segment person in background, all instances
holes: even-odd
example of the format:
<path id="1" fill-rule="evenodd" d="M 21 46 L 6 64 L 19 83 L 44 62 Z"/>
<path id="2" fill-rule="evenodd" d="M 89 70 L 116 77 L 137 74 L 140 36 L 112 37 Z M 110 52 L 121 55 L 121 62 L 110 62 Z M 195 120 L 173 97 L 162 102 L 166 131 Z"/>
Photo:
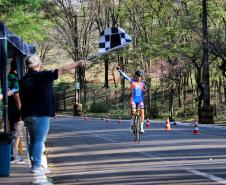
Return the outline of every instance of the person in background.
<path id="1" fill-rule="evenodd" d="M 25 58 L 25 64 L 28 69 L 28 73 L 20 80 L 20 86 L 21 108 L 21 116 L 24 121 L 29 133 L 30 137 L 29 148 L 29 152 L 31 163 L 31 167 L 30 171 L 33 173 L 48 173 L 48 171 L 42 164 L 41 158 L 43 153 L 46 139 L 48 134 L 50 123 L 50 118 L 55 116 L 55 101 L 53 91 L 53 84 L 54 80 L 58 79 L 59 75 L 69 72 L 72 69 L 85 65 L 86 61 L 82 60 L 77 61 L 70 64 L 66 64 L 60 68 L 50 71 L 41 71 L 42 62 L 37 55 L 32 55 Z"/>
<path id="2" fill-rule="evenodd" d="M 3 127 L 3 115 L 1 111 L 0 125 L 0 129 L 4 128 Z M 1 81 L 0 84 L 0 101 L 4 100 L 3 99 L 3 95 L 1 85 Z M 13 93 L 11 90 L 8 90 L 8 96 L 11 96 Z"/>
<path id="3" fill-rule="evenodd" d="M 13 93 L 9 96 L 8 101 L 8 114 L 10 129 L 10 131 L 15 132 L 15 138 L 12 143 L 12 163 L 18 163 L 16 164 L 24 163 L 24 160 L 19 156 L 18 151 L 18 146 L 20 139 L 22 136 L 23 121 L 21 119 L 20 112 L 21 104 L 19 94 L 19 84 L 17 72 L 17 68 L 16 61 L 14 60 L 11 61 L 11 66 L 8 78 L 8 86 L 9 90 Z"/>
<path id="4" fill-rule="evenodd" d="M 2 88 L 0 86 L 0 101 L 4 100 L 3 99 L 3 97 Z M 0 83 L 0 85 L 1 85 L 1 84 Z M 10 93 L 10 95 L 11 95 L 11 94 Z"/>

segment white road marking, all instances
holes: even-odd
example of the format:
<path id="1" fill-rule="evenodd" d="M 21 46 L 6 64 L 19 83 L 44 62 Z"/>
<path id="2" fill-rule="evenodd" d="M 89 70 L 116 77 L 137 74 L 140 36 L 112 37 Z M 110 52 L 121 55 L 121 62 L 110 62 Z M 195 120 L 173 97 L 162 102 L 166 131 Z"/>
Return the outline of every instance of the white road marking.
<path id="1" fill-rule="evenodd" d="M 216 176 L 206 173 L 193 169 L 187 169 L 187 171 L 195 174 L 201 176 L 205 177 L 220 184 L 222 184 L 226 185 L 226 180 L 222 178 Z"/>
<path id="2" fill-rule="evenodd" d="M 225 164 L 226 162 L 222 161 L 224 162 L 217 162 L 219 163 L 213 162 L 215 163 L 210 162 L 194 164 L 186 164 L 166 165 L 152 166 L 152 168 L 157 168 L 174 167 L 183 167 L 181 168 L 191 173 L 205 177 L 213 181 L 217 182 L 221 184 L 225 184 L 226 185 L 226 180 L 216 176 L 202 172 L 199 171 L 194 169 L 187 169 L 183 166 L 195 165 L 216 164 Z M 103 173 L 103 171 L 93 171 L 91 172 L 84 172 L 74 173 L 77 175 L 88 174 Z M 95 136 L 99 138 L 105 139 L 106 140 L 110 142 L 116 142 L 115 140 L 100 136 L 101 135 L 93 134 Z M 145 152 L 136 151 L 147 157 L 154 157 L 161 160 L 161 158 L 151 155 Z M 116 170 L 104 170 L 104 172 L 113 172 Z M 128 169 L 127 169 L 127 171 L 132 171 Z M 137 170 L 139 168 L 136 168 L 136 172 Z M 62 174 L 65 175 L 69 175 L 67 174 Z M 69 174 L 72 175 L 74 174 Z M 142 170 L 144 170 L 143 168 Z"/>
<path id="3" fill-rule="evenodd" d="M 100 138 L 110 142 L 113 143 L 116 141 L 111 139 L 104 137 L 106 136 L 101 136 L 97 134 L 91 134 L 94 136 L 98 138 Z"/>
<path id="4" fill-rule="evenodd" d="M 58 176 L 62 177 L 63 176 L 82 175 L 87 175 L 87 174 L 91 175 L 98 174 L 102 174 L 124 172 L 132 172 L 145 171 L 149 171 L 155 169 L 155 170 L 165 168 L 170 168 L 171 171 L 173 167 L 175 171 L 177 169 L 180 167 L 180 169 L 185 170 L 189 172 L 194 173 L 197 175 L 199 175 L 203 176 L 215 181 L 216 181 L 217 178 L 220 181 L 225 183 L 226 181 L 226 180 L 223 179 L 209 174 L 208 176 L 204 176 L 205 173 L 200 172 L 196 170 L 189 168 L 184 167 L 187 166 L 192 166 L 195 164 L 168 164 L 164 165 L 153 165 L 149 167 L 144 167 L 141 165 L 142 168 L 138 168 L 141 166 L 137 165 L 135 169 L 130 166 L 128 167 L 122 167 L 115 169 L 111 169 L 97 170 L 83 171 L 71 173 L 61 173 L 58 175 L 54 175 L 55 177 Z M 195 165 L 210 165 L 211 163 L 196 163 Z M 213 163 L 211 164 L 225 164 L 226 162 L 220 162 L 218 163 Z M 210 177 L 215 177 L 213 178 L 209 178 Z"/>
<path id="5" fill-rule="evenodd" d="M 226 185 L 226 180 L 222 178 L 206 173 L 190 168 L 186 168 L 185 166 L 201 165 L 220 164 L 224 164 L 226 163 L 225 161 L 222 161 L 218 162 L 211 162 L 197 163 L 193 164 L 189 163 L 185 164 L 186 163 L 180 164 L 171 164 L 161 165 L 151 166 L 151 169 L 156 168 L 164 168 L 168 167 L 172 168 L 173 167 L 177 168 L 179 167 L 184 170 L 186 170 L 186 171 L 200 176 L 205 177 L 209 179 L 218 183 Z M 60 174 L 59 176 L 61 177 L 63 176 L 76 175 L 95 174 L 99 174 L 116 172 L 118 172 L 124 171 L 131 172 L 135 170 L 130 167 L 128 168 L 126 167 L 123 168 L 114 170 L 112 169 L 105 169 L 103 172 L 102 170 L 90 171 L 79 172 L 71 173 Z M 97 134 L 95 134 L 89 133 L 92 135 L 99 138 L 103 139 L 112 143 L 116 142 L 116 140 L 108 138 L 105 136 L 101 136 Z M 151 155 L 145 152 L 139 151 L 136 152 L 141 154 L 147 157 L 153 157 L 160 160 L 163 159 L 156 156 Z M 150 168 L 142 168 L 141 171 L 145 170 L 150 170 Z M 136 172 L 139 171 L 139 167 L 135 169 Z M 163 162 L 165 161 L 163 160 L 162 160 Z"/>

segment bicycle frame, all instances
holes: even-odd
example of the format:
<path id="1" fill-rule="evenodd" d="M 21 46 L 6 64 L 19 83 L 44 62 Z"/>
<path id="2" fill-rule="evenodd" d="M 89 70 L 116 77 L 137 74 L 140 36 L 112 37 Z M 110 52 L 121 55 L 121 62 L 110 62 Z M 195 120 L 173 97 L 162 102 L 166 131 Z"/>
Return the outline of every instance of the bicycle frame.
<path id="1" fill-rule="evenodd" d="M 140 108 L 138 107 L 136 107 L 136 110 L 134 118 L 133 132 L 135 137 L 134 140 L 136 142 L 140 142 L 141 138 L 141 121 L 140 112 Z"/>

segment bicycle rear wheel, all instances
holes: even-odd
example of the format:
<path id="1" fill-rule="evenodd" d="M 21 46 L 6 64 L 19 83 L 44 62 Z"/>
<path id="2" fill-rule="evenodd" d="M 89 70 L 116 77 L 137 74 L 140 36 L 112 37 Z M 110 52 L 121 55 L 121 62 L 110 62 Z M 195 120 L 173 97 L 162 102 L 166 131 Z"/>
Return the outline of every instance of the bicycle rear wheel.
<path id="1" fill-rule="evenodd" d="M 141 127 L 140 120 L 139 116 L 136 116 L 135 119 L 134 132 L 135 140 L 133 141 L 137 142 L 140 142 L 141 138 Z"/>
<path id="2" fill-rule="evenodd" d="M 137 122 L 137 131 L 138 129 L 137 134 L 137 142 L 140 142 L 141 140 L 141 122 L 140 117 L 138 117 Z"/>

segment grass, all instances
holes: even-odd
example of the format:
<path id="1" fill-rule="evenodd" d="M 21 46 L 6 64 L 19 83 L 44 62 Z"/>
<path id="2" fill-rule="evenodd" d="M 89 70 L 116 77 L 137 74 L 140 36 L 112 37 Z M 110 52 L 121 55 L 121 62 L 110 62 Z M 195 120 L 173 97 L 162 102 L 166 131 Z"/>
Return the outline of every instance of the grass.
<path id="1" fill-rule="evenodd" d="M 109 118 L 116 119 L 119 117 L 121 117 L 121 119 L 130 119 L 130 114 L 129 110 L 126 110 L 126 111 L 114 109 L 115 110 L 109 110 L 108 112 L 104 113 L 99 113 L 87 112 L 83 112 L 81 116 L 83 116 L 87 115 L 89 117 L 102 118 L 106 118 L 107 115 Z M 71 109 L 64 111 L 58 111 L 57 114 L 62 115 L 73 116 L 73 110 Z"/>
<path id="2" fill-rule="evenodd" d="M 120 116 L 122 120 L 123 119 L 130 119 L 130 112 L 128 108 L 126 111 L 119 109 L 113 109 L 115 110 L 110 110 L 106 113 L 99 113 L 85 112 L 80 116 L 84 116 L 86 115 L 89 117 L 91 117 L 103 119 L 107 116 L 112 119 L 118 119 Z M 194 117 L 175 117 L 175 121 L 178 122 L 192 122 L 194 121 Z M 223 125 L 226 124 L 226 120 L 224 116 L 222 115 L 223 116 L 214 117 L 215 124 Z M 73 116 L 73 110 L 71 109 L 72 110 L 63 111 L 59 111 L 58 114 Z M 155 118 L 155 120 L 165 120 L 167 116 L 166 115 L 168 114 L 163 114 L 163 116 L 158 116 L 160 117 Z M 147 116 L 146 119 L 148 118 Z"/>
<path id="3" fill-rule="evenodd" d="M 107 116 L 112 119 L 119 119 L 117 118 L 121 117 L 121 119 L 130 119 L 130 113 L 126 111 L 114 110 L 110 110 L 109 112 L 105 113 L 87 113 L 87 116 L 94 117 L 104 118 L 103 119 L 107 117 L 105 116 Z"/>

